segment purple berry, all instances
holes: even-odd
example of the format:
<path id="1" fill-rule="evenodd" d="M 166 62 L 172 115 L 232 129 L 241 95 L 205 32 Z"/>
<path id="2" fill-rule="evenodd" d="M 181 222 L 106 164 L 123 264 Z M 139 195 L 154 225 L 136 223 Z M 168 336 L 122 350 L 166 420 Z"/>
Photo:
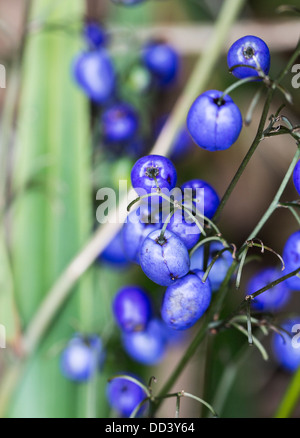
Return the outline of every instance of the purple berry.
<path id="1" fill-rule="evenodd" d="M 94 373 L 102 367 L 105 357 L 105 355 L 101 339 L 95 335 L 91 335 L 87 337 L 79 335 L 75 335 L 69 342 L 62 354 L 60 363 L 62 374 L 67 378 L 74 381 L 81 382 L 87 381 Z"/>
<path id="2" fill-rule="evenodd" d="M 293 175 L 293 179 L 294 185 L 299 195 L 300 195 L 300 161 L 298 161 L 294 169 Z"/>
<path id="3" fill-rule="evenodd" d="M 281 327 L 287 331 L 290 335 L 290 336 L 286 333 L 282 333 L 283 337 L 276 333 L 273 337 L 272 347 L 274 356 L 276 360 L 282 367 L 288 371 L 293 372 L 297 370 L 300 366 L 300 316 L 284 321 Z"/>
<path id="4" fill-rule="evenodd" d="M 287 286 L 285 282 L 283 282 L 264 292 L 256 297 L 251 302 L 254 309 L 259 311 L 274 312 L 279 310 L 283 308 L 289 300 L 291 296 L 291 291 Z M 247 295 L 250 295 L 262 288 L 266 286 L 270 283 L 278 279 L 282 275 L 278 269 L 271 267 L 262 270 L 253 276 L 249 282 L 247 288 Z"/>
<path id="5" fill-rule="evenodd" d="M 109 143 L 113 143 L 126 142 L 132 139 L 135 135 L 138 129 L 139 125 L 139 118 L 137 113 L 135 109 L 130 105 L 126 103 L 119 103 L 121 104 L 116 104 L 110 107 L 103 112 L 101 119 L 101 125 L 103 132 L 104 141 L 109 144 Z"/>
<path id="6" fill-rule="evenodd" d="M 295 270 L 300 267 L 300 231 L 297 231 L 290 236 L 285 244 L 283 251 L 283 257 L 285 264 L 286 268 L 284 272 L 285 275 Z M 300 277 L 294 276 L 286 280 L 286 284 L 293 290 L 300 290 Z"/>
<path id="7" fill-rule="evenodd" d="M 115 90 L 116 80 L 115 70 L 111 60 L 105 49 L 100 49 L 100 50 L 82 53 L 78 55 L 73 64 L 73 74 L 77 83 L 91 100 L 99 104 L 104 104 L 111 98 Z"/>
<path id="8" fill-rule="evenodd" d="M 140 385 L 130 380 L 120 377 L 116 377 L 110 381 L 107 385 L 106 392 L 108 401 L 111 407 L 124 417 L 129 417 L 137 406 L 148 396 Z M 130 376 L 139 380 L 136 376 Z M 142 407 L 141 413 L 144 409 Z"/>
<path id="9" fill-rule="evenodd" d="M 145 365 L 154 365 L 162 361 L 165 355 L 167 346 L 167 340 L 164 334 L 163 323 L 158 319 L 151 319 L 144 331 L 128 333 L 123 333 L 122 340 L 124 348 L 129 356 L 136 361 Z"/>
<path id="10" fill-rule="evenodd" d="M 94 21 L 88 21 L 85 25 L 83 30 L 83 34 L 86 41 L 90 49 L 95 49 L 99 48 L 104 45 L 107 41 L 107 36 L 106 31 L 102 28 L 98 22 Z"/>
<path id="11" fill-rule="evenodd" d="M 163 319 L 167 325 L 177 330 L 184 330 L 189 328 L 197 322 L 205 312 L 209 306 L 211 300 L 212 290 L 208 279 L 203 283 L 201 279 L 203 275 L 203 271 L 198 271 L 196 272 L 191 272 L 168 287 L 165 293 L 161 310 L 161 314 Z"/>
<path id="12" fill-rule="evenodd" d="M 168 230 L 165 231 L 163 239 L 161 236 L 161 230 L 157 230 L 150 233 L 145 239 L 141 247 L 140 254 L 140 265 L 145 274 L 154 282 L 163 286 L 169 286 L 175 281 L 188 273 L 190 265 L 190 261 L 188 251 L 182 240 L 173 233 Z"/>
<path id="13" fill-rule="evenodd" d="M 217 291 L 224 279 L 233 261 L 232 255 L 229 250 L 225 251 L 218 257 L 210 271 L 208 277 L 213 291 Z M 191 264 L 190 269 L 194 271 L 195 269 L 204 270 L 204 246 L 202 246 L 196 250 L 191 257 Z M 214 242 L 214 241 L 210 243 L 209 249 L 208 264 L 210 264 L 215 255 L 224 248 L 221 242 Z"/>
<path id="14" fill-rule="evenodd" d="M 146 292 L 138 286 L 125 286 L 116 295 L 113 302 L 113 310 L 114 316 L 120 328 L 125 332 L 144 331 L 151 317 L 152 311 L 152 307 L 150 299 Z"/>
<path id="15" fill-rule="evenodd" d="M 128 265 L 128 260 L 125 253 L 124 249 L 122 236 L 122 232 L 118 232 L 115 236 L 100 255 L 98 258 L 98 260 L 100 263 L 104 261 L 111 266 L 116 267 L 120 267 L 120 268 L 124 267 Z"/>
<path id="16" fill-rule="evenodd" d="M 201 232 L 197 224 L 184 213 L 184 210 L 177 210 L 173 215 L 170 220 L 169 224 L 167 225 L 167 229 L 173 233 L 181 239 L 185 245 L 188 250 L 194 247 L 198 241 L 200 237 Z"/>
<path id="17" fill-rule="evenodd" d="M 179 67 L 179 56 L 175 49 L 169 45 L 164 43 L 158 42 L 149 42 L 143 47 L 142 54 L 142 59 L 144 64 L 149 70 L 153 75 L 156 83 L 159 87 L 163 87 L 170 84 L 175 80 L 178 73 Z"/>
<path id="18" fill-rule="evenodd" d="M 197 209 L 201 213 L 208 218 L 211 219 L 214 215 L 219 205 L 220 201 L 218 194 L 215 190 L 210 184 L 203 180 L 196 179 L 185 182 L 181 187 L 184 196 L 184 191 L 189 194 L 187 189 L 191 189 L 192 194 L 195 205 Z M 197 195 L 197 189 L 203 189 L 203 191 L 199 190 Z"/>
<path id="19" fill-rule="evenodd" d="M 166 157 L 158 155 L 148 155 L 139 159 L 134 165 L 132 169 L 131 176 L 132 185 L 138 195 L 142 195 L 146 192 L 149 193 L 156 189 L 155 177 L 160 188 L 163 189 L 171 190 L 176 186 L 177 176 L 176 170 L 172 162 Z"/>
<path id="20" fill-rule="evenodd" d="M 228 67 L 231 68 L 236 65 L 242 64 L 257 68 L 257 62 L 266 76 L 269 72 L 270 66 L 270 55 L 269 48 L 263 40 L 255 36 L 249 35 L 237 40 L 230 48 L 228 52 L 227 59 Z M 259 76 L 258 72 L 254 68 L 238 67 L 232 71 L 233 75 L 240 79 L 252 76 Z"/>
<path id="21" fill-rule="evenodd" d="M 192 105 L 188 113 L 187 120 L 187 126 L 190 133 L 197 145 L 204 149 L 211 151 L 225 150 L 231 146 L 237 139 L 242 128 L 243 120 L 239 109 L 230 96 L 225 95 L 219 103 L 219 99 L 222 95 L 222 91 L 213 90 L 209 90 L 199 96 Z"/>
<path id="22" fill-rule="evenodd" d="M 144 240 L 151 232 L 162 228 L 162 225 L 159 213 L 155 214 L 149 213 L 148 206 L 140 206 L 138 209 L 129 214 L 127 218 L 127 222 L 124 223 L 123 230 L 123 240 L 124 250 L 128 260 L 139 264 L 139 254 L 141 246 Z"/>

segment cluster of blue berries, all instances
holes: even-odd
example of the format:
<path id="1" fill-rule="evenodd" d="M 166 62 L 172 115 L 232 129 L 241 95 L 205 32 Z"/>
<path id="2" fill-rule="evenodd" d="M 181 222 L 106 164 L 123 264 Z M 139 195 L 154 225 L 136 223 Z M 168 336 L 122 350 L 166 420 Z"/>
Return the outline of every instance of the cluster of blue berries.
<path id="1" fill-rule="evenodd" d="M 187 126 L 190 133 L 196 144 L 202 148 L 211 151 L 216 151 L 228 149 L 238 138 L 242 128 L 243 122 L 240 110 L 231 97 L 218 90 L 209 90 L 200 95 L 194 102 L 189 111 L 187 118 Z M 227 59 L 229 69 L 232 69 L 233 75 L 240 79 L 253 77 L 253 80 L 258 80 L 264 75 L 268 74 L 270 66 L 270 53 L 268 47 L 264 41 L 257 37 L 249 35 L 241 38 L 234 43 L 229 49 Z"/>

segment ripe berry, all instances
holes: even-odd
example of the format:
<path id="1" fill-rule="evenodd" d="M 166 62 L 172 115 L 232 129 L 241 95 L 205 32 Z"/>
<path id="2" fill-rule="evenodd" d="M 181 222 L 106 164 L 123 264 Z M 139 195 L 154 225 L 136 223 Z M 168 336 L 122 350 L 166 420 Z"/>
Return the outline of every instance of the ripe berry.
<path id="1" fill-rule="evenodd" d="M 176 186 L 177 176 L 176 170 L 172 162 L 166 157 L 158 155 L 148 155 L 139 159 L 134 165 L 132 169 L 131 176 L 132 185 L 136 191 L 138 195 L 142 195 L 145 191 L 148 193 L 156 189 L 155 177 L 160 188 L 163 189 L 171 190 Z"/>
<path id="2" fill-rule="evenodd" d="M 162 228 L 162 225 L 159 213 L 153 214 L 149 212 L 148 206 L 140 206 L 138 209 L 129 214 L 127 218 L 127 222 L 124 223 L 123 230 L 123 240 L 124 250 L 128 260 L 139 264 L 139 254 L 141 246 L 144 240 L 152 231 L 157 230 Z"/>
<path id="3" fill-rule="evenodd" d="M 136 286 L 125 286 L 116 295 L 113 302 L 113 310 L 114 316 L 120 328 L 126 332 L 141 331 L 145 330 L 147 324 L 151 318 L 152 310 L 151 300 L 144 290 Z"/>
<path id="4" fill-rule="evenodd" d="M 137 131 L 139 126 L 139 118 L 137 113 L 135 109 L 130 105 L 126 103 L 119 103 L 121 104 L 116 104 L 110 107 L 103 112 L 101 119 L 101 124 L 103 132 L 104 139 L 106 143 L 115 143 L 124 142 L 128 141 L 133 138 Z"/>
<path id="5" fill-rule="evenodd" d="M 300 195 L 300 161 L 298 161 L 294 169 L 293 175 L 293 179 L 294 185 L 299 195 Z"/>
<path id="6" fill-rule="evenodd" d="M 128 260 L 124 251 L 122 236 L 122 232 L 118 232 L 112 240 L 107 246 L 102 253 L 98 258 L 99 262 L 105 261 L 110 265 L 116 267 L 124 267 L 128 265 Z"/>
<path id="7" fill-rule="evenodd" d="M 184 196 L 184 190 L 188 189 L 192 189 L 193 200 L 197 209 L 204 215 L 208 218 L 211 219 L 214 215 L 219 205 L 220 201 L 219 197 L 217 193 L 212 186 L 205 181 L 199 179 L 196 179 L 185 182 L 181 187 Z M 199 195 L 197 197 L 197 189 L 203 189 L 203 192 L 199 190 L 198 193 Z M 188 191 L 185 192 L 188 193 Z"/>
<path id="8" fill-rule="evenodd" d="M 130 380 L 121 377 L 117 377 L 110 381 L 107 385 L 106 392 L 108 401 L 111 407 L 124 417 L 129 417 L 134 410 L 147 396 L 145 392 L 141 386 Z M 136 376 L 130 376 L 139 380 Z M 142 406 L 142 411 L 144 410 Z"/>
<path id="9" fill-rule="evenodd" d="M 228 67 L 231 68 L 236 65 L 241 64 L 256 67 L 259 65 L 263 72 L 267 75 L 270 68 L 270 53 L 268 47 L 264 41 L 256 36 L 248 35 L 237 40 L 230 48 L 228 52 L 227 59 Z M 232 71 L 233 75 L 240 79 L 251 76 L 257 76 L 260 74 L 254 68 L 238 67 Z"/>
<path id="10" fill-rule="evenodd" d="M 194 271 L 196 272 L 191 272 L 168 287 L 165 293 L 161 310 L 161 314 L 163 319 L 167 325 L 177 330 L 184 330 L 189 328 L 194 325 L 205 312 L 209 306 L 211 299 L 212 292 L 209 280 L 206 280 L 204 284 L 201 279 L 203 275 L 203 271 Z"/>
<path id="11" fill-rule="evenodd" d="M 256 297 L 251 302 L 254 309 L 259 311 L 274 312 L 279 310 L 284 307 L 289 300 L 291 296 L 291 291 L 287 286 L 285 282 L 283 282 L 264 292 Z M 247 289 L 247 295 L 251 295 L 253 293 L 266 286 L 280 277 L 281 275 L 278 269 L 271 267 L 262 270 L 252 277 L 248 284 Z"/>
<path id="12" fill-rule="evenodd" d="M 217 291 L 224 279 L 233 261 L 230 251 L 224 251 L 216 260 L 214 264 L 209 273 L 208 278 L 210 281 L 211 287 L 213 291 Z M 191 265 L 190 269 L 194 271 L 195 269 L 204 270 L 204 246 L 202 246 L 196 250 L 191 257 Z M 221 242 L 216 242 L 212 241 L 209 247 L 208 265 L 211 263 L 212 259 L 216 256 L 218 252 L 224 248 Z"/>
<path id="13" fill-rule="evenodd" d="M 166 230 L 162 239 L 161 238 L 161 230 L 157 230 L 150 233 L 145 239 L 142 244 L 140 252 L 140 265 L 145 274 L 154 282 L 163 286 L 169 286 L 176 280 L 182 277 L 188 273 L 190 265 L 190 261 L 188 251 L 182 240 L 173 233 L 168 230 Z"/>
<path id="14" fill-rule="evenodd" d="M 287 274 L 290 272 L 295 270 L 300 267 L 300 231 L 297 231 L 291 235 L 288 239 L 284 247 L 283 252 L 283 257 L 285 264 L 286 268 L 283 274 Z M 292 289 L 296 290 L 300 290 L 300 277 L 294 276 L 286 280 L 286 284 Z"/>
<path id="15" fill-rule="evenodd" d="M 83 30 L 83 34 L 86 41 L 90 49 L 96 49 L 102 46 L 106 43 L 107 39 L 107 35 L 105 31 L 100 25 L 98 22 L 94 21 L 88 21 L 85 25 Z"/>
<path id="16" fill-rule="evenodd" d="M 136 332 L 128 333 L 124 332 L 122 338 L 123 347 L 129 356 L 137 362 L 147 365 L 154 365 L 160 362 L 163 358 L 165 354 L 167 345 L 167 340 L 164 334 L 163 323 L 158 319 L 151 319 L 149 322 L 145 330 Z"/>
<path id="17" fill-rule="evenodd" d="M 290 336 L 286 333 L 281 332 L 282 336 L 276 333 L 273 337 L 272 348 L 273 346 L 273 353 L 276 360 L 282 367 L 288 371 L 293 372 L 297 370 L 300 366 L 300 342 L 299 338 L 300 322 L 300 318 L 299 316 L 285 321 L 281 326 L 284 329 L 290 334 Z"/>
<path id="18" fill-rule="evenodd" d="M 179 58 L 178 54 L 174 49 L 174 48 L 167 44 L 159 42 L 149 42 L 143 47 L 142 54 L 142 59 L 144 64 L 149 70 L 153 74 L 155 81 L 158 86 L 163 87 L 172 83 L 176 78 L 179 68 Z"/>
<path id="19" fill-rule="evenodd" d="M 92 377 L 93 373 L 102 367 L 105 356 L 101 339 L 95 335 L 84 337 L 80 335 L 75 335 L 69 342 L 62 354 L 60 363 L 62 372 L 65 377 L 71 380 L 79 382 L 87 381 L 88 379 Z"/>
<path id="20" fill-rule="evenodd" d="M 91 100 L 99 104 L 104 104 L 111 98 L 115 90 L 116 80 L 115 70 L 111 60 L 105 49 L 99 49 L 101 50 L 81 53 L 75 60 L 73 66 L 73 74 L 77 83 Z"/>
<path id="21" fill-rule="evenodd" d="M 169 224 L 167 225 L 167 229 L 173 233 L 181 239 L 185 245 L 188 250 L 194 247 L 198 241 L 200 237 L 201 232 L 197 224 L 193 220 L 186 216 L 183 210 L 177 210 L 173 215 L 170 220 Z"/>
<path id="22" fill-rule="evenodd" d="M 242 128 L 243 120 L 239 109 L 230 96 L 225 95 L 219 103 L 219 99 L 222 95 L 222 91 L 213 90 L 209 90 L 200 95 L 193 103 L 188 113 L 187 120 L 187 126 L 190 133 L 197 145 L 204 149 L 211 151 L 224 150 L 230 147 L 237 139 Z"/>

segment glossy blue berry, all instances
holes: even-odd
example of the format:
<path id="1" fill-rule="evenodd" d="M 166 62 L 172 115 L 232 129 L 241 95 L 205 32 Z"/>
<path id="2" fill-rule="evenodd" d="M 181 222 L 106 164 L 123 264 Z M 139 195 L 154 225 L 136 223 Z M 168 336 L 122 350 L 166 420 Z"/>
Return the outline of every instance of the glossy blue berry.
<path id="1" fill-rule="evenodd" d="M 228 149 L 237 139 L 241 131 L 243 122 L 241 112 L 229 95 L 225 95 L 219 103 L 219 99 L 222 95 L 222 92 L 217 90 L 209 90 L 200 95 L 193 103 L 188 113 L 187 120 L 187 126 L 190 134 L 197 145 L 204 149 L 211 151 L 215 151 Z"/>
<path id="2" fill-rule="evenodd" d="M 282 273 L 285 275 L 295 270 L 300 267 L 300 231 L 297 231 L 291 235 L 286 242 L 283 251 L 283 257 L 285 264 L 285 271 Z M 294 276 L 286 280 L 286 284 L 293 290 L 300 290 L 300 279 L 298 276 Z"/>
<path id="3" fill-rule="evenodd" d="M 176 50 L 168 44 L 159 42 L 149 42 L 143 47 L 142 52 L 142 59 L 144 64 L 149 70 L 153 74 L 155 81 L 158 86 L 163 87 L 170 84 L 175 80 L 178 73 L 179 67 L 179 56 Z"/>
<path id="4" fill-rule="evenodd" d="M 203 271 L 198 271 L 194 272 L 191 272 L 168 287 L 165 293 L 161 310 L 161 314 L 163 319 L 167 325 L 177 330 L 184 330 L 193 326 L 202 316 L 210 305 L 212 292 L 209 280 L 207 280 L 203 283 L 201 279 L 203 275 Z"/>
<path id="5" fill-rule="evenodd" d="M 289 300 L 291 296 L 291 292 L 286 283 L 283 282 L 266 291 L 254 298 L 251 302 L 254 309 L 260 311 L 275 312 L 281 309 L 286 305 Z M 247 286 L 246 291 L 247 295 L 250 295 L 266 286 L 270 283 L 276 280 L 282 276 L 282 273 L 277 269 L 273 267 L 269 267 L 271 268 L 266 268 L 255 274 L 250 280 Z"/>
<path id="6" fill-rule="evenodd" d="M 232 255 L 230 251 L 224 251 L 217 259 L 209 273 L 208 277 L 213 291 L 217 291 L 224 279 L 233 261 Z M 204 270 L 204 246 L 200 246 L 193 254 L 191 257 L 191 265 L 190 269 L 194 271 L 195 269 Z M 224 247 L 221 242 L 213 241 L 210 244 L 209 249 L 208 266 L 212 260 Z"/>
<path id="7" fill-rule="evenodd" d="M 118 232 L 97 259 L 100 263 L 104 261 L 105 262 L 114 267 L 118 267 L 122 268 L 128 265 L 128 260 L 126 254 L 124 250 L 122 234 L 122 231 Z"/>
<path id="8" fill-rule="evenodd" d="M 123 242 L 124 250 L 128 260 L 139 264 L 139 255 L 141 246 L 144 240 L 151 232 L 162 228 L 162 224 L 159 213 L 151 212 L 148 206 L 143 205 L 136 210 L 130 213 L 123 227 Z"/>
<path id="9" fill-rule="evenodd" d="M 256 67 L 259 65 L 266 76 L 269 72 L 270 66 L 270 54 L 269 49 L 265 42 L 258 37 L 252 35 L 248 35 L 237 40 L 230 48 L 228 52 L 227 59 L 228 67 L 231 68 L 236 65 L 242 64 L 247 66 Z M 233 75 L 240 79 L 247 77 L 260 75 L 254 68 L 238 67 L 232 71 Z"/>
<path id="10" fill-rule="evenodd" d="M 83 30 L 83 34 L 86 41 L 90 49 L 95 49 L 99 48 L 104 45 L 107 41 L 107 33 L 99 23 L 95 21 L 88 21 L 85 25 Z"/>
<path id="11" fill-rule="evenodd" d="M 152 315 L 152 307 L 150 298 L 144 290 L 137 286 L 126 286 L 119 290 L 114 298 L 113 303 L 113 313 L 116 321 L 121 329 L 126 332 L 140 331 L 144 331 Z"/>
<path id="12" fill-rule="evenodd" d="M 103 104 L 109 101 L 114 94 L 116 82 L 116 76 L 114 66 L 108 54 L 104 48 L 96 51 L 85 52 L 78 55 L 73 64 L 73 75 L 75 80 L 89 98 L 93 101 L 99 104 Z"/>
<path id="13" fill-rule="evenodd" d="M 299 195 L 300 195 L 300 161 L 298 161 L 294 169 L 293 175 L 293 179 L 294 185 Z"/>
<path id="14" fill-rule="evenodd" d="M 139 125 L 139 119 L 138 115 L 136 111 L 130 104 L 124 103 L 118 103 L 106 109 L 103 113 L 101 119 L 101 126 L 103 134 L 104 140 L 107 143 L 113 143 L 126 142 L 130 140 L 134 137 L 137 132 Z"/>
<path id="15" fill-rule="evenodd" d="M 131 177 L 132 185 L 138 195 L 142 195 L 146 193 L 151 193 L 151 191 L 156 190 L 156 185 L 154 177 L 155 177 L 160 188 L 163 189 L 171 190 L 175 187 L 177 179 L 177 172 L 172 162 L 166 157 L 159 155 L 148 155 L 139 159 L 134 165 L 131 172 Z"/>
<path id="16" fill-rule="evenodd" d="M 183 190 L 183 196 L 185 193 L 190 196 L 191 191 L 193 200 L 197 209 L 201 213 L 208 218 L 211 219 L 214 215 L 219 205 L 220 201 L 218 194 L 215 190 L 210 184 L 203 180 L 199 179 L 194 179 L 184 183 L 181 187 L 182 192 Z M 200 190 L 197 189 L 204 189 Z"/>
<path id="17" fill-rule="evenodd" d="M 185 214 L 184 210 L 177 210 L 173 215 L 170 220 L 169 224 L 167 225 L 167 229 L 173 233 L 181 239 L 185 245 L 188 250 L 194 247 L 198 241 L 200 237 L 201 232 L 197 224 Z"/>
<path id="18" fill-rule="evenodd" d="M 188 273 L 190 265 L 190 261 L 188 251 L 182 240 L 173 233 L 168 230 L 165 231 L 163 239 L 161 236 L 161 230 L 157 230 L 150 233 L 143 242 L 140 251 L 140 265 L 145 274 L 154 282 L 163 286 L 169 286 L 175 281 Z"/>
<path id="19" fill-rule="evenodd" d="M 277 333 L 273 335 L 272 346 L 274 356 L 277 362 L 286 370 L 290 372 L 296 371 L 300 366 L 300 318 L 299 316 L 284 321 L 280 326 L 287 331 L 290 335 L 290 337 L 287 333 L 281 332 L 282 336 Z"/>
<path id="20" fill-rule="evenodd" d="M 128 355 L 134 360 L 145 365 L 154 365 L 162 361 L 165 355 L 167 346 L 167 339 L 166 339 L 162 321 L 158 319 L 151 319 L 145 330 L 131 333 L 123 333 L 122 340 L 123 346 Z"/>
<path id="21" fill-rule="evenodd" d="M 107 386 L 106 391 L 107 398 L 110 405 L 120 415 L 124 417 L 129 417 L 137 406 L 148 396 L 140 385 L 130 380 L 126 379 L 122 377 L 116 377 L 108 382 Z M 140 381 L 136 376 L 130 375 L 130 376 Z M 142 407 L 141 413 L 144 409 Z"/>
<path id="22" fill-rule="evenodd" d="M 94 373 L 102 367 L 105 357 L 102 341 L 98 336 L 94 335 L 84 337 L 80 335 L 75 335 L 68 343 L 61 356 L 60 363 L 62 374 L 67 378 L 74 381 L 81 382 L 87 381 Z"/>

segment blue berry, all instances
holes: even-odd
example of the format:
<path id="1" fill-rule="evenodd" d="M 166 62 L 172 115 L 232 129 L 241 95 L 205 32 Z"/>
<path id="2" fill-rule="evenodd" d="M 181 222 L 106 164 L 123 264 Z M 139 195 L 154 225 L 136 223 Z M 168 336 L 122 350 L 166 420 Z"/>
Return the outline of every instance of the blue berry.
<path id="1" fill-rule="evenodd" d="M 128 260 L 139 264 L 139 254 L 141 246 L 144 240 L 152 231 L 157 230 L 162 228 L 162 224 L 161 222 L 159 213 L 155 214 L 150 213 L 148 206 L 141 206 L 137 209 L 128 215 L 127 220 L 124 224 L 123 229 L 123 240 L 124 250 Z"/>
<path id="2" fill-rule="evenodd" d="M 151 191 L 156 190 L 156 184 L 153 177 L 155 177 L 160 188 L 163 189 L 171 190 L 176 186 L 177 176 L 176 170 L 172 162 L 166 157 L 158 155 L 148 155 L 139 159 L 134 165 L 132 169 L 131 176 L 132 185 L 138 195 L 142 195 L 146 192 L 151 194 Z"/>
<path id="3" fill-rule="evenodd" d="M 188 250 L 194 247 L 198 241 L 200 237 L 201 232 L 197 224 L 185 214 L 184 210 L 177 210 L 173 215 L 170 220 L 169 224 L 167 225 L 167 229 L 173 233 L 181 239 L 185 245 Z"/>
<path id="4" fill-rule="evenodd" d="M 192 194 L 195 205 L 198 210 L 208 218 L 211 219 L 214 215 L 219 205 L 220 201 L 218 194 L 215 190 L 210 184 L 203 180 L 198 179 L 194 179 L 184 183 L 181 187 L 184 196 L 184 190 L 188 189 L 192 189 Z M 204 189 L 203 192 L 199 190 L 199 194 L 197 197 L 197 189 Z"/>
<path id="5" fill-rule="evenodd" d="M 167 44 L 158 42 L 149 42 L 143 47 L 142 54 L 142 59 L 145 65 L 153 75 L 157 85 L 163 87 L 170 84 L 175 80 L 178 73 L 179 67 L 179 58 L 178 54 L 174 49 L 174 48 Z"/>
<path id="6" fill-rule="evenodd" d="M 100 262 L 104 261 L 105 262 L 112 266 L 121 268 L 128 265 L 128 260 L 124 249 L 122 236 L 122 232 L 118 232 L 114 237 L 110 243 L 107 246 L 97 260 Z"/>
<path id="7" fill-rule="evenodd" d="M 269 48 L 263 40 L 255 36 L 249 35 L 237 40 L 230 48 L 228 52 L 227 59 L 228 67 L 231 68 L 236 65 L 242 64 L 254 67 L 257 67 L 257 62 L 266 76 L 269 72 L 270 66 L 270 55 Z M 233 75 L 240 79 L 252 76 L 258 76 L 258 72 L 252 68 L 242 67 L 237 67 L 232 71 Z"/>
<path id="8" fill-rule="evenodd" d="M 182 240 L 173 233 L 168 230 L 166 230 L 162 239 L 160 238 L 161 230 L 157 230 L 150 233 L 145 239 L 142 244 L 140 252 L 140 265 L 145 274 L 154 282 L 163 286 L 169 286 L 176 280 L 182 277 L 188 273 L 190 265 L 190 261 L 188 251 Z"/>
<path id="9" fill-rule="evenodd" d="M 300 267 L 300 231 L 297 231 L 290 236 L 285 244 L 283 251 L 283 257 L 285 264 L 286 268 L 284 272 L 285 275 L 295 270 Z M 294 276 L 286 280 L 286 284 L 292 289 L 296 290 L 300 290 L 300 277 Z"/>
<path id="10" fill-rule="evenodd" d="M 105 44 L 107 40 L 107 36 L 106 31 L 102 28 L 98 22 L 94 21 L 88 21 L 85 25 L 83 30 L 83 34 L 86 41 L 90 49 L 95 49 L 99 48 Z"/>
<path id="11" fill-rule="evenodd" d="M 283 308 L 289 300 L 291 296 L 291 291 L 287 286 L 285 282 L 283 282 L 264 292 L 256 297 L 251 302 L 254 309 L 259 311 L 274 312 L 279 310 Z M 247 286 L 247 295 L 251 295 L 258 290 L 266 286 L 270 283 L 278 279 L 282 275 L 278 269 L 271 267 L 262 270 L 253 276 L 249 282 Z"/>
<path id="12" fill-rule="evenodd" d="M 300 195 L 300 161 L 298 161 L 294 169 L 293 175 L 293 179 L 294 185 L 299 195 Z"/>
<path id="13" fill-rule="evenodd" d="M 237 139 L 241 131 L 243 122 L 241 112 L 230 96 L 225 95 L 220 103 L 218 99 L 222 96 L 222 92 L 217 90 L 209 90 L 200 95 L 193 103 L 188 113 L 187 120 L 187 126 L 190 133 L 196 144 L 202 148 L 211 151 L 215 151 L 228 149 Z"/>
<path id="14" fill-rule="evenodd" d="M 130 105 L 126 103 L 120 103 L 112 106 L 105 110 L 102 115 L 101 120 L 101 124 L 103 132 L 104 139 L 106 143 L 113 143 L 126 142 L 132 139 L 135 135 L 138 129 L 139 125 L 139 118 L 137 113 L 135 109 Z"/>
<path id="15" fill-rule="evenodd" d="M 116 295 L 113 302 L 113 310 L 114 316 L 120 328 L 125 332 L 142 331 L 145 329 L 151 317 L 152 311 L 152 307 L 150 299 L 146 292 L 138 286 L 125 286 Z"/>
<path id="16" fill-rule="evenodd" d="M 106 393 L 108 401 L 111 407 L 124 417 L 129 417 L 137 406 L 147 397 L 147 395 L 141 386 L 134 382 L 121 377 L 116 377 L 107 383 Z M 145 406 L 141 408 L 140 414 L 144 410 Z M 140 381 L 136 376 L 131 375 L 131 376 Z"/>
<path id="17" fill-rule="evenodd" d="M 217 259 L 209 273 L 208 277 L 213 291 L 217 291 L 224 279 L 233 261 L 232 256 L 230 251 L 224 251 Z M 204 246 L 202 246 L 196 250 L 191 257 L 191 265 L 190 269 L 194 271 L 196 269 L 203 270 L 204 258 Z M 209 249 L 208 266 L 212 260 L 217 253 L 224 248 L 221 242 L 211 242 Z"/>
<path id="18" fill-rule="evenodd" d="M 296 334 L 300 329 L 300 317 L 295 317 L 284 321 L 281 327 L 287 331 L 290 335 L 290 336 L 286 333 L 282 333 L 283 339 L 278 333 L 274 334 L 272 342 L 272 347 L 274 356 L 276 360 L 282 367 L 288 371 L 293 372 L 297 370 L 300 366 L 300 336 Z"/>
<path id="19" fill-rule="evenodd" d="M 75 335 L 69 342 L 62 354 L 60 362 L 62 372 L 65 377 L 73 381 L 82 382 L 86 381 L 91 378 L 95 371 L 101 369 L 105 358 L 105 355 L 101 339 L 95 335 L 84 337 L 80 335 Z"/>
<path id="20" fill-rule="evenodd" d="M 123 333 L 122 339 L 123 347 L 129 356 L 136 361 L 145 365 L 154 365 L 162 361 L 165 355 L 167 346 L 167 340 L 164 334 L 163 323 L 158 319 L 151 319 L 145 330 L 131 333 Z"/>
<path id="21" fill-rule="evenodd" d="M 104 104 L 112 97 L 115 90 L 116 82 L 116 76 L 113 64 L 108 54 L 105 49 L 99 49 L 101 50 L 81 53 L 75 60 L 73 66 L 73 72 L 74 78 L 79 86 L 80 86 L 88 97 L 93 101 L 99 104 Z"/>
<path id="22" fill-rule="evenodd" d="M 210 305 L 212 292 L 209 280 L 207 280 L 203 283 L 201 279 L 203 275 L 203 271 L 198 271 L 196 272 L 191 272 L 168 287 L 165 293 L 161 310 L 161 314 L 163 319 L 167 325 L 177 330 L 184 330 L 189 328 L 197 322 L 205 312 Z"/>

